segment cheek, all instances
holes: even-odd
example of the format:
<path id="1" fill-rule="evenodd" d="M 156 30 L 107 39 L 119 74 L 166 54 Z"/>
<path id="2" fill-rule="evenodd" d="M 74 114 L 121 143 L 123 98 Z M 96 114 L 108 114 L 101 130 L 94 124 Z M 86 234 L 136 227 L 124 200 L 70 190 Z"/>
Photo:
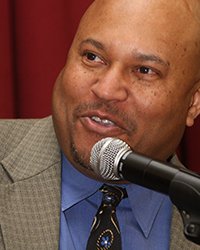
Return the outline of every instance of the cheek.
<path id="1" fill-rule="evenodd" d="M 79 100 L 87 95 L 89 91 L 90 83 L 90 77 L 87 72 L 76 66 L 77 67 L 69 67 L 64 73 L 62 84 L 63 97 L 67 103 L 79 102 Z"/>
<path id="2" fill-rule="evenodd" d="M 176 95 L 170 91 L 166 91 L 154 90 L 145 95 L 140 95 L 144 98 L 137 98 L 137 115 L 138 127 L 142 135 L 143 132 L 146 137 L 155 138 L 153 139 L 160 137 L 160 140 L 167 140 L 167 137 L 174 136 L 180 129 L 181 133 L 184 128 L 187 114 L 187 108 L 182 98 L 177 100 Z"/>
<path id="3" fill-rule="evenodd" d="M 137 122 L 137 128 L 138 126 L 137 134 L 134 135 L 133 140 L 135 150 L 144 154 L 160 159 L 166 159 L 170 154 L 174 152 L 182 136 L 184 129 L 184 116 L 179 108 L 173 106 L 173 101 L 166 99 L 162 98 L 161 100 L 155 99 L 151 96 L 153 98 L 145 98 L 145 102 L 141 100 L 138 105 L 137 114 L 135 118 Z"/>
<path id="4" fill-rule="evenodd" d="M 139 109 L 140 116 L 145 117 L 143 116 L 147 117 L 152 118 L 152 121 L 157 118 L 167 113 L 172 113 L 172 106 L 173 106 L 172 102 L 172 98 L 169 92 L 167 93 L 162 90 L 156 89 L 158 90 L 156 90 L 152 89 L 154 90 L 142 91 L 135 96 L 134 99 L 135 99 Z"/>

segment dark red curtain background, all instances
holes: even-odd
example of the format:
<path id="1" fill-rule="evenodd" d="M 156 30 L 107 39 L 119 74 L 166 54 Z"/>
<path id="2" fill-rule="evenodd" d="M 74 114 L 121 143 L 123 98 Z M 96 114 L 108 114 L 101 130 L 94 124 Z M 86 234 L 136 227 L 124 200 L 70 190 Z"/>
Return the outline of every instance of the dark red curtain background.
<path id="1" fill-rule="evenodd" d="M 65 62 L 67 53 L 80 18 L 84 11 L 93 0 L 28 0 L 0 0 L 0 118 L 30 118 L 43 117 L 51 113 L 51 98 L 52 88 L 57 75 Z M 187 130 L 179 150 L 181 158 L 187 167 L 200 173 L 200 152 L 198 144 L 198 139 L 200 136 L 200 119 L 197 119 L 195 126 Z"/>

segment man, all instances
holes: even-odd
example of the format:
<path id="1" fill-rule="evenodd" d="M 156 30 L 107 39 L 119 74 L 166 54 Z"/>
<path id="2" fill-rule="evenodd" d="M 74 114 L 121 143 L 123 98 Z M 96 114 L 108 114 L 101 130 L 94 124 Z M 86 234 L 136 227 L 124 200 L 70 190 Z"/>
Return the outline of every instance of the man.
<path id="1" fill-rule="evenodd" d="M 81 249 L 85 249 L 93 218 L 100 203 L 101 195 L 98 190 L 104 181 L 95 174 L 89 162 L 91 149 L 96 142 L 105 137 L 117 137 L 129 144 L 133 150 L 159 160 L 165 161 L 170 159 L 173 164 L 180 165 L 174 154 L 186 126 L 192 126 L 200 111 L 200 0 L 179 0 L 175 1 L 155 0 L 95 0 L 82 19 L 68 55 L 67 61 L 57 80 L 53 94 L 53 126 L 50 117 L 40 120 L 2 121 L 0 131 L 1 142 L 0 189 L 0 249 Z M 118 214 L 121 229 L 122 249 L 130 250 L 157 249 L 200 249 L 200 247 L 184 238 L 182 221 L 178 212 L 172 205 L 167 196 L 139 186 L 116 181 L 116 184 L 125 186 L 129 197 L 120 203 Z"/>

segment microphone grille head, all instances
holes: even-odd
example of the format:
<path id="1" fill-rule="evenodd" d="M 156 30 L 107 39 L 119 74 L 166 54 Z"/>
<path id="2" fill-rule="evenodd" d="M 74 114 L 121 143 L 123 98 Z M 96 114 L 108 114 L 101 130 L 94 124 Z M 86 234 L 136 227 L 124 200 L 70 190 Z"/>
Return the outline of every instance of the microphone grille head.
<path id="1" fill-rule="evenodd" d="M 90 162 L 90 164 L 94 171 L 104 179 L 109 180 L 118 180 L 123 179 L 119 176 L 118 171 L 118 165 L 121 158 L 126 152 L 130 151 L 130 147 L 125 142 L 121 140 L 116 138 L 112 138 L 108 137 L 101 140 L 96 143 L 93 147 L 91 151 Z"/>

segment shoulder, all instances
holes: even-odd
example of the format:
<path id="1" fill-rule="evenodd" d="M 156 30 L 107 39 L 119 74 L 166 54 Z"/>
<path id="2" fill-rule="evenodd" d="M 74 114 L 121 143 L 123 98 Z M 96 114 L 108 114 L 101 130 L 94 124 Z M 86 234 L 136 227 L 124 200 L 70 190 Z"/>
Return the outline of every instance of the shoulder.
<path id="1" fill-rule="evenodd" d="M 50 123 L 51 123 L 51 117 L 46 117 L 48 118 L 38 119 L 0 119 L 0 160 L 1 160 L 5 157 L 19 145 L 20 143 L 32 129 L 32 128 L 36 126 L 40 127 L 41 126 L 46 126 L 43 124 Z"/>
<path id="2" fill-rule="evenodd" d="M 171 228 L 170 245 L 170 250 L 183 250 L 185 249 L 200 250 L 200 246 L 196 244 L 191 241 L 187 240 L 185 236 L 184 235 L 184 230 L 183 221 L 181 217 L 180 213 L 176 207 L 174 205 L 173 209 L 172 218 Z"/>

